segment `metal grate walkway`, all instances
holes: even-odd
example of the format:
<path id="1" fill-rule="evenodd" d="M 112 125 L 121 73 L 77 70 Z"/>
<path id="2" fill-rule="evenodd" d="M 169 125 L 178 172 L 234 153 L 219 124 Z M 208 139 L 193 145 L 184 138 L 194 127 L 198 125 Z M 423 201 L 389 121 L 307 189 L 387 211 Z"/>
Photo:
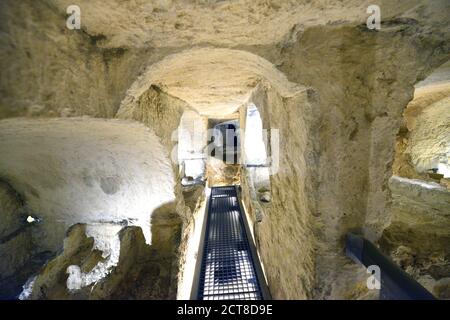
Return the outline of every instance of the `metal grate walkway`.
<path id="1" fill-rule="evenodd" d="M 253 244 L 247 235 L 249 232 L 240 207 L 236 190 L 234 186 L 216 187 L 212 188 L 206 220 L 206 226 L 198 287 L 197 300 L 256 300 L 268 297 L 260 265 Z"/>

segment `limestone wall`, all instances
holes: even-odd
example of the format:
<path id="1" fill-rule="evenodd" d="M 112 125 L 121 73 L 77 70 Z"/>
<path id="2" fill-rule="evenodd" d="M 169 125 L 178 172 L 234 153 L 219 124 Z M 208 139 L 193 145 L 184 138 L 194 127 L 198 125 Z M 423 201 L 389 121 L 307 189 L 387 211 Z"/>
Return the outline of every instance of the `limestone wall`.
<path id="1" fill-rule="evenodd" d="M 38 126 L 24 120 L 1 121 L 0 175 L 22 194 L 30 208 L 44 218 L 39 236 L 52 251 L 59 246 L 67 227 L 78 222 L 93 222 L 104 217 L 115 222 L 126 220 L 143 227 L 145 238 L 149 238 L 149 214 L 160 205 L 176 202 L 175 210 L 187 224 L 191 217 L 184 205 L 175 166 L 168 159 L 175 143 L 170 136 L 178 126 L 183 110 L 189 107 L 189 99 L 209 112 L 212 106 L 205 102 L 232 101 L 233 111 L 250 96 L 258 106 L 266 128 L 280 129 L 281 135 L 280 171 L 271 177 L 272 201 L 262 212 L 262 222 L 255 226 L 255 234 L 274 298 L 324 298 L 362 297 L 356 286 L 364 279 L 360 269 L 344 256 L 344 236 L 349 231 L 359 232 L 375 242 L 391 221 L 389 178 L 392 174 L 395 139 L 400 127 L 402 112 L 413 96 L 414 85 L 447 60 L 450 53 L 448 23 L 448 1 L 382 1 L 383 23 L 380 32 L 368 30 L 365 25 L 367 2 L 348 0 L 338 4 L 316 1 L 299 5 L 237 1 L 233 3 L 202 4 L 197 7 L 173 2 L 184 14 L 170 17 L 171 5 L 146 7 L 136 2 L 120 6 L 117 1 L 81 1 L 84 19 L 82 30 L 72 32 L 64 28 L 66 2 L 5 0 L 0 3 L 0 70 L 0 118 L 19 116 L 65 116 L 82 115 L 140 121 L 153 131 L 144 135 L 145 127 L 130 123 L 114 122 L 112 132 L 103 120 L 84 119 L 43 121 Z M 215 27 L 209 22 L 194 30 L 194 22 L 212 16 L 221 20 Z M 181 59 L 171 74 L 163 67 L 174 58 Z M 222 92 L 213 86 L 215 81 L 230 89 Z M 152 78 L 152 66 L 155 62 L 159 77 Z M 210 53 L 208 63 L 201 65 L 205 51 Z M 264 89 L 249 94 L 261 82 Z M 162 26 L 159 21 L 173 21 L 170 26 Z M 268 29 L 277 31 L 268 37 Z M 216 96 L 201 90 L 213 90 Z M 51 227 L 45 221 L 57 222 Z"/>
<path id="2" fill-rule="evenodd" d="M 316 226 L 314 222 L 315 207 L 314 188 L 315 180 L 313 172 L 317 156 L 314 144 L 317 140 L 316 122 L 317 118 L 314 114 L 314 100 L 310 92 L 305 88 L 294 97 L 286 99 L 267 86 L 261 85 L 254 93 L 251 99 L 260 112 L 264 128 L 269 128 L 272 134 L 278 130 L 280 141 L 280 146 L 272 145 L 271 155 L 279 155 L 279 169 L 270 176 L 272 201 L 264 204 L 259 203 L 251 191 L 254 187 L 244 171 L 242 178 L 243 199 L 253 221 L 255 238 L 266 274 L 272 297 L 276 299 L 302 299 L 311 298 L 315 277 L 314 271 L 315 261 L 315 235 L 313 230 Z"/>
<path id="3" fill-rule="evenodd" d="M 175 201 L 173 172 L 172 167 L 157 137 L 143 125 L 121 120 L 109 120 L 82 118 L 51 119 L 33 120 L 13 119 L 0 121 L 0 131 L 3 138 L 0 142 L 0 176 L 7 178 L 23 196 L 28 206 L 42 221 L 33 233 L 37 245 L 43 250 L 56 251 L 61 245 L 67 228 L 76 223 L 122 223 L 141 226 L 147 242 L 151 243 L 150 225 L 152 212 L 161 206 Z"/>
<path id="4" fill-rule="evenodd" d="M 64 10 L 60 11 L 47 1 L 26 0 L 22 1 L 6 0 L 0 4 L 0 69 L 0 118 L 19 116 L 42 116 L 59 117 L 87 115 L 98 117 L 113 117 L 117 111 L 127 89 L 134 80 L 143 61 L 139 56 L 146 53 L 124 47 L 119 47 L 100 49 L 97 44 L 103 36 L 94 33 L 90 34 L 84 30 L 69 30 L 65 26 L 67 16 Z M 154 54 L 156 60 L 159 54 Z"/>
<path id="5" fill-rule="evenodd" d="M 425 172 L 430 169 L 434 168 L 438 168 L 440 162 L 449 165 L 450 160 L 450 96 L 435 103 L 427 108 L 416 120 L 417 124 L 415 128 L 411 133 L 406 152 L 410 154 L 412 164 L 418 172 Z"/>
<path id="6" fill-rule="evenodd" d="M 311 86 L 316 92 L 320 111 L 317 166 L 315 171 L 318 177 L 316 220 L 315 224 L 318 228 L 319 250 L 316 256 L 315 274 L 317 280 L 314 297 L 319 298 L 333 298 L 351 296 L 355 287 L 362 279 L 358 267 L 352 267 L 352 263 L 344 254 L 344 235 L 350 231 L 361 233 L 375 242 L 390 221 L 388 180 L 391 176 L 395 139 L 400 127 L 402 112 L 413 96 L 414 84 L 424 77 L 448 58 L 449 46 L 438 37 L 449 37 L 436 32 L 435 38 L 424 40 L 420 25 L 399 20 L 388 22 L 380 32 L 370 32 L 363 26 L 338 26 L 311 28 L 304 32 L 295 46 L 286 50 L 290 53 L 281 67 L 291 80 Z M 440 49 L 430 49 L 430 44 Z"/>
<path id="7" fill-rule="evenodd" d="M 27 213 L 23 200 L 10 185 L 0 180 L 0 297 L 7 296 L 9 283 L 14 281 L 8 281 L 9 277 L 13 276 L 21 270 L 31 257 L 32 253 L 32 247 L 31 234 L 28 228 Z"/>
<path id="8" fill-rule="evenodd" d="M 430 182 L 393 176 L 390 180 L 389 185 L 392 195 L 392 221 L 389 227 L 384 230 L 380 243 L 382 249 L 389 255 L 406 271 L 419 281 L 440 298 L 448 298 L 450 291 L 448 281 L 450 273 L 450 249 L 448 245 L 450 238 L 449 232 L 450 224 L 450 192 L 444 187 L 434 182 Z M 444 281 L 447 284 L 444 289 Z M 443 283 L 435 283 L 440 281 Z"/>
<path id="9" fill-rule="evenodd" d="M 439 182 L 438 176 L 429 175 L 430 169 L 439 169 L 438 173 L 444 174 L 444 176 L 449 176 L 448 169 L 448 155 L 450 152 L 448 125 L 448 116 L 450 105 L 448 97 L 450 96 L 450 61 L 438 67 L 429 77 L 415 85 L 414 99 L 408 105 L 404 112 L 404 117 L 402 127 L 397 137 L 395 160 L 393 166 L 393 174 L 403 177 L 414 179 Z"/>

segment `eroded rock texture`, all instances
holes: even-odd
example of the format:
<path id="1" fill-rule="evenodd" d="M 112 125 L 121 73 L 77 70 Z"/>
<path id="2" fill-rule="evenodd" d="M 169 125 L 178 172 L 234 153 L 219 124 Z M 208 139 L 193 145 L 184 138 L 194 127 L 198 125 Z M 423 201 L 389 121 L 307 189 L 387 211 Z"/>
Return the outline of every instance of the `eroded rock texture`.
<path id="1" fill-rule="evenodd" d="M 392 221 L 389 227 L 384 230 L 380 243 L 383 250 L 392 256 L 397 263 L 438 297 L 448 299 L 449 294 L 448 277 L 449 231 L 449 209 L 450 193 L 446 182 L 448 163 L 448 157 L 450 153 L 448 127 L 450 122 L 448 116 L 450 110 L 449 71 L 449 64 L 447 63 L 440 67 L 426 79 L 416 85 L 414 98 L 408 105 L 404 112 L 404 122 L 397 138 L 395 159 L 393 167 L 394 176 L 390 180 L 389 187 L 392 197 Z"/>
<path id="2" fill-rule="evenodd" d="M 172 219 L 164 218 L 164 222 L 156 221 L 154 227 L 157 231 L 156 240 L 152 246 L 147 245 L 141 229 L 136 227 L 127 227 L 121 230 L 118 235 L 120 242 L 120 255 L 117 265 L 112 268 L 105 277 L 76 290 L 70 287 L 76 286 L 72 282 L 80 281 L 84 275 L 89 274 L 103 258 L 101 252 L 94 247 L 94 238 L 86 236 L 86 225 L 78 224 L 70 228 L 64 243 L 64 251 L 57 257 L 48 263 L 35 279 L 30 298 L 37 299 L 174 299 L 176 295 L 176 273 L 172 269 L 177 268 L 177 250 L 180 232 L 176 214 Z"/>
<path id="3" fill-rule="evenodd" d="M 57 251 L 69 226 L 76 223 L 123 223 L 141 226 L 148 243 L 151 243 L 151 213 L 164 203 L 175 201 L 173 174 L 171 164 L 158 139 L 149 129 L 140 124 L 118 120 L 72 118 L 45 120 L 8 119 L 0 122 L 0 130 L 3 138 L 0 142 L 1 157 L 0 162 L 0 171 L 2 176 L 10 180 L 17 190 L 23 194 L 29 207 L 36 213 L 42 221 L 33 233 L 42 250 Z"/>
<path id="4" fill-rule="evenodd" d="M 82 30 L 65 29 L 66 9 L 70 1 L 4 1 L 0 3 L 0 123 L 1 139 L 0 176 L 23 196 L 23 203 L 6 194 L 0 200 L 5 235 L 13 232 L 20 223 L 11 218 L 23 205 L 45 219 L 30 230 L 46 230 L 43 237 L 32 243 L 35 249 L 51 243 L 54 260 L 45 265 L 37 277 L 31 298 L 175 298 L 181 262 L 185 260 L 187 240 L 201 193 L 183 192 L 176 154 L 176 135 L 184 111 L 195 112 L 200 117 L 226 117 L 246 110 L 247 103 L 254 103 L 270 136 L 279 134 L 279 145 L 270 142 L 267 148 L 277 166 L 270 177 L 267 190 L 252 185 L 251 172 L 243 167 L 240 173 L 243 199 L 252 219 L 255 237 L 273 299 L 374 298 L 365 288 L 366 272 L 344 256 L 344 235 L 351 230 L 377 242 L 383 234 L 385 249 L 406 257 L 405 263 L 434 277 L 439 272 L 433 291 L 445 298 L 447 270 L 439 262 L 410 257 L 429 250 L 417 240 L 428 237 L 417 225 L 424 221 L 432 231 L 445 216 L 445 205 L 434 213 L 435 197 L 410 186 L 388 185 L 393 173 L 415 178 L 429 177 L 415 167 L 430 162 L 423 150 L 438 150 L 447 138 L 448 117 L 442 116 L 436 129 L 429 126 L 435 114 L 448 115 L 445 84 L 431 95 L 416 93 L 418 104 L 403 111 L 414 96 L 414 86 L 450 58 L 449 5 L 447 0 L 379 1 L 382 12 L 382 30 L 369 30 L 366 25 L 368 1 L 131 1 L 78 1 L 82 14 Z M 88 273 L 112 258 L 117 259 L 103 279 L 74 292 L 67 289 L 67 267 L 74 273 Z M 105 241 L 92 225 L 106 227 L 111 222 L 119 228 Z M 444 241 L 448 235 L 443 228 L 439 233 L 438 257 L 446 257 Z M 29 249 L 23 246 L 24 253 L 4 274 L 20 266 Z M 121 254 L 113 257 L 109 252 L 117 236 Z M 435 144 L 419 144 L 424 136 L 439 137 Z M 428 207 L 412 201 L 418 191 Z M 62 252 L 63 234 L 71 226 Z M 416 209 L 402 209 L 406 203 Z M 2 119 L 23 116 L 28 119 Z M 266 193 L 262 202 L 259 193 Z"/>
<path id="5" fill-rule="evenodd" d="M 419 180 L 412 180 L 394 176 L 390 181 L 390 188 L 393 198 L 392 210 L 393 214 L 390 226 L 384 231 L 381 243 L 383 250 L 390 254 L 399 265 L 440 298 L 448 298 L 449 288 L 445 289 L 440 287 L 436 282 L 448 282 L 450 267 L 449 261 L 450 257 L 450 249 L 448 245 L 450 238 L 449 232 L 450 222 L 450 213 L 449 209 L 450 199 L 450 192 L 445 188 L 434 182 L 426 182 Z M 430 279 L 431 283 L 426 280 Z"/>
<path id="6" fill-rule="evenodd" d="M 2 280 L 23 269 L 22 281 L 37 271 L 35 267 L 21 268 L 32 258 L 36 260 L 42 255 L 41 264 L 60 250 L 67 228 L 74 224 L 87 223 L 87 235 L 96 241 L 93 248 L 75 239 L 75 244 L 66 244 L 69 251 L 43 271 L 37 282 L 44 286 L 58 286 L 51 292 L 31 296 L 42 298 L 58 298 L 71 297 L 62 294 L 66 288 L 66 264 L 75 259 L 73 265 L 80 266 L 82 272 L 89 273 L 87 283 L 103 274 L 116 265 L 119 251 L 113 237 L 125 226 L 140 226 L 140 231 L 145 237 L 144 244 L 154 247 L 151 226 L 158 225 L 156 238 L 166 228 L 154 221 L 165 219 L 160 212 L 168 207 L 172 209 L 164 211 L 167 216 L 177 211 L 170 206 L 175 200 L 173 170 L 166 153 L 156 136 L 142 124 L 121 120 L 72 118 L 48 120 L 12 119 L 1 121 L 0 170 L 2 177 L 9 179 L 22 196 L 18 195 L 9 185 L 2 184 L 2 258 Z M 103 250 L 103 262 L 92 260 L 98 250 Z M 32 224 L 26 222 L 28 213 L 38 220 Z M 54 263 L 60 269 L 57 274 L 52 273 Z M 87 259 L 88 266 L 81 266 L 80 259 Z M 178 234 L 176 225 L 171 231 L 174 237 Z M 81 246 L 83 252 L 71 252 Z M 161 247 L 161 254 L 165 252 L 166 247 Z M 9 292 L 11 298 L 18 294 Z M 176 270 L 168 276 L 176 276 Z"/>
<path id="7" fill-rule="evenodd" d="M 23 284 L 24 275 L 20 275 L 21 271 L 31 258 L 32 253 L 31 234 L 26 221 L 27 216 L 22 197 L 7 183 L 0 181 L 0 214 L 1 218 L 0 235 L 0 285 L 2 289 L 0 293 L 0 298 L 8 298 L 19 287 Z"/>

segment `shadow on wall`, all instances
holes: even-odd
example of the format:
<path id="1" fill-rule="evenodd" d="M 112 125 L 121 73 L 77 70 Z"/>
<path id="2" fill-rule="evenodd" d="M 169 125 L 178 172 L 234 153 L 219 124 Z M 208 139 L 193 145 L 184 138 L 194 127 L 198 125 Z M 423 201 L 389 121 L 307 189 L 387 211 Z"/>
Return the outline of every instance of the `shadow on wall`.
<path id="1" fill-rule="evenodd" d="M 29 276 L 36 272 L 53 255 L 47 251 L 38 252 L 34 244 L 31 233 L 36 224 L 36 220 L 28 219 L 32 215 L 26 205 L 23 197 L 12 188 L 10 184 L 0 179 L 0 266 L 0 299 L 16 299 L 22 290 L 22 285 L 25 283 Z"/>
<path id="2" fill-rule="evenodd" d="M 141 227 L 149 244 L 151 240 L 149 212 L 161 204 L 175 200 L 174 187 L 175 181 L 171 162 L 157 136 L 143 125 L 129 121 L 80 118 L 68 119 L 9 119 L 0 121 L 0 135 L 5 139 L 0 139 L 0 176 L 8 178 L 14 188 L 24 195 L 28 207 L 38 213 L 43 222 L 34 230 L 32 235 L 41 249 L 55 252 L 59 249 L 68 227 L 77 223 L 91 224 L 107 222 L 120 224 L 124 221 Z"/>

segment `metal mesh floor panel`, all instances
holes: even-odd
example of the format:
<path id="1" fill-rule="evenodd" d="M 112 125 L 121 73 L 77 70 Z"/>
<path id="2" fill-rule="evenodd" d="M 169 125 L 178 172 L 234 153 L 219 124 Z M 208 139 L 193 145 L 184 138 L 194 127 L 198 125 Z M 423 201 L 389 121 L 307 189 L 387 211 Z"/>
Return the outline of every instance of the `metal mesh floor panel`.
<path id="1" fill-rule="evenodd" d="M 254 262 L 251 253 L 242 215 L 238 201 L 235 187 L 218 187 L 212 189 L 209 207 L 201 269 L 198 299 L 203 300 L 257 300 L 262 299 L 261 289 L 257 279 Z"/>

